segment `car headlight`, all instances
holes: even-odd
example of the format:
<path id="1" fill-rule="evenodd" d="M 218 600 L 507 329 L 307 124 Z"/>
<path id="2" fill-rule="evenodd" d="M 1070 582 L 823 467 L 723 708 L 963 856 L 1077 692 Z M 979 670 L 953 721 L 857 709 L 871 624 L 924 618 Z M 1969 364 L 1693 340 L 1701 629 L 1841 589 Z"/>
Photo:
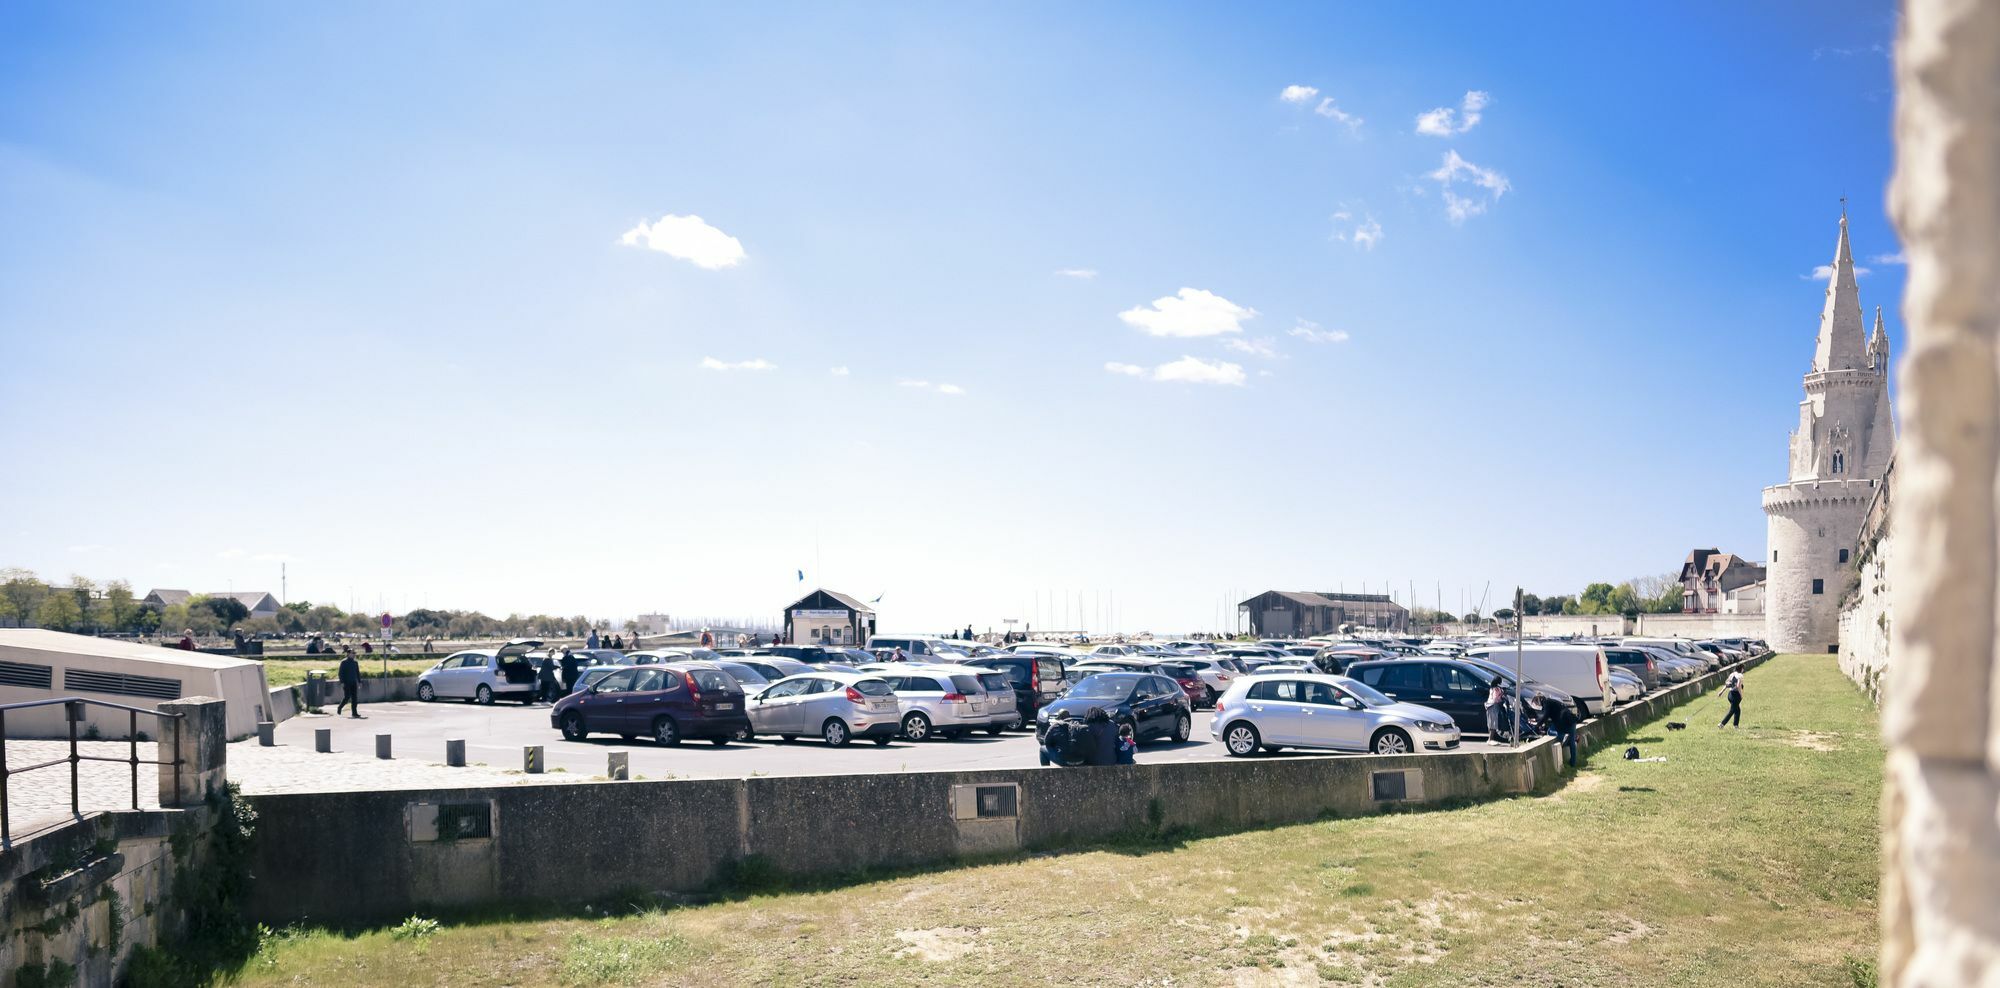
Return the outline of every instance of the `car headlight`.
<path id="1" fill-rule="evenodd" d="M 1455 725 L 1444 722 L 1418 721 L 1414 724 L 1419 729 L 1435 733 L 1447 733 L 1455 729 Z"/>

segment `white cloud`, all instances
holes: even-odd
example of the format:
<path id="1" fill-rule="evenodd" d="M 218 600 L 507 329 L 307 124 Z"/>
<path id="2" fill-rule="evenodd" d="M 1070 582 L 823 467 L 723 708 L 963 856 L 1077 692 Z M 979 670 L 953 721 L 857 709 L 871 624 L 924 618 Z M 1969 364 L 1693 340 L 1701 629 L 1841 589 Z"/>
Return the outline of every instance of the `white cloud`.
<path id="1" fill-rule="evenodd" d="M 831 368 L 830 373 L 834 376 L 844 377 L 849 376 L 849 368 L 844 365 Z"/>
<path id="2" fill-rule="evenodd" d="M 1257 315 L 1256 310 L 1238 305 L 1206 290 L 1183 287 L 1174 295 L 1157 299 L 1148 306 L 1137 306 L 1118 314 L 1122 321 L 1151 335 L 1163 337 L 1201 337 L 1242 332 L 1242 322 Z"/>
<path id="3" fill-rule="evenodd" d="M 1281 92 L 1279 98 L 1286 102 L 1296 104 L 1304 104 L 1318 95 L 1319 91 L 1314 87 L 1298 85 L 1287 85 Z"/>
<path id="4" fill-rule="evenodd" d="M 1382 226 L 1373 218 L 1372 214 L 1365 214 L 1359 222 L 1355 221 L 1350 210 L 1344 207 L 1332 215 L 1337 227 L 1332 236 L 1335 240 L 1352 243 L 1358 248 L 1370 250 L 1383 238 Z"/>
<path id="5" fill-rule="evenodd" d="M 966 393 L 962 387 L 948 383 L 940 383 L 934 384 L 926 380 L 910 379 L 898 380 L 898 386 L 921 390 L 930 391 L 940 394 L 952 396 L 960 396 Z"/>
<path id="6" fill-rule="evenodd" d="M 1066 268 L 1056 270 L 1055 274 L 1059 276 L 1083 280 L 1095 279 L 1099 273 L 1096 269 L 1082 268 Z"/>
<path id="7" fill-rule="evenodd" d="M 1139 365 L 1119 362 L 1107 362 L 1103 367 L 1110 373 L 1161 382 L 1172 382 L 1241 385 L 1245 383 L 1246 375 L 1240 364 L 1217 361 L 1211 362 L 1189 355 L 1172 362 L 1156 366 L 1150 369 Z"/>
<path id="8" fill-rule="evenodd" d="M 1350 131 L 1356 133 L 1364 121 L 1361 117 L 1345 112 L 1338 107 L 1333 97 L 1326 97 L 1314 109 L 1315 113 L 1346 125 Z"/>
<path id="9" fill-rule="evenodd" d="M 1814 49 L 1812 57 L 1816 60 L 1828 55 L 1839 57 L 1848 57 L 1856 55 L 1871 54 L 1889 58 L 1890 52 L 1886 45 L 1878 42 L 1867 46 L 1849 47 L 1837 47 L 1823 46 Z"/>
<path id="10" fill-rule="evenodd" d="M 1426 176 L 1438 183 L 1447 208 L 1447 214 L 1453 223 L 1461 223 L 1468 217 L 1480 214 L 1512 188 L 1509 180 L 1496 170 L 1480 167 L 1464 159 L 1453 149 L 1445 155 L 1441 167 Z M 1487 196 L 1461 196 L 1452 186 L 1462 180 L 1487 191 Z"/>
<path id="11" fill-rule="evenodd" d="M 760 371 L 775 369 L 775 365 L 762 358 L 755 358 L 733 362 L 726 362 L 710 356 L 703 359 L 700 366 L 708 370 L 721 371 L 733 371 L 737 370 Z"/>
<path id="12" fill-rule="evenodd" d="M 1234 385 L 1239 386 L 1245 383 L 1246 376 L 1242 367 L 1236 363 L 1204 361 L 1193 356 L 1184 356 L 1179 360 L 1158 366 L 1153 370 L 1152 377 L 1154 381 Z"/>
<path id="13" fill-rule="evenodd" d="M 651 225 L 643 221 L 623 234 L 619 241 L 621 245 L 647 248 L 692 263 L 706 270 L 717 270 L 734 266 L 745 260 L 746 254 L 739 240 L 706 223 L 700 216 L 666 214 Z"/>
<path id="14" fill-rule="evenodd" d="M 966 393 L 963 388 L 954 384 L 946 383 L 942 383 L 937 386 L 936 391 L 941 394 L 955 396 L 962 395 Z"/>
<path id="15" fill-rule="evenodd" d="M 1870 257 L 1869 261 L 1874 264 L 1888 266 L 1899 266 L 1907 264 L 1906 252 L 1901 251 L 1890 254 L 1878 254 Z"/>
<path id="16" fill-rule="evenodd" d="M 1490 94 L 1484 91 L 1474 90 L 1466 92 L 1457 111 L 1450 107 L 1438 107 L 1420 114 L 1416 117 L 1416 131 L 1420 134 L 1443 137 L 1466 133 L 1477 125 L 1483 117 L 1483 109 L 1491 103 Z"/>
<path id="17" fill-rule="evenodd" d="M 1312 343 L 1342 343 L 1350 340 L 1350 334 L 1344 330 L 1324 330 L 1316 323 L 1309 320 L 1299 319 L 1296 326 L 1288 332 L 1290 336 L 1300 338 Z"/>
<path id="18" fill-rule="evenodd" d="M 1803 280 L 1810 280 L 1827 281 L 1831 279 L 1834 270 L 1831 265 L 1817 265 L 1810 274 L 1798 276 Z M 1856 277 L 1864 277 L 1871 273 L 1873 269 L 1863 266 L 1855 266 L 1853 270 Z"/>
<path id="19" fill-rule="evenodd" d="M 1229 337 L 1222 341 L 1225 348 L 1248 355 L 1269 359 L 1277 359 L 1280 355 L 1274 347 L 1274 341 L 1270 338 L 1245 339 L 1238 337 Z"/>

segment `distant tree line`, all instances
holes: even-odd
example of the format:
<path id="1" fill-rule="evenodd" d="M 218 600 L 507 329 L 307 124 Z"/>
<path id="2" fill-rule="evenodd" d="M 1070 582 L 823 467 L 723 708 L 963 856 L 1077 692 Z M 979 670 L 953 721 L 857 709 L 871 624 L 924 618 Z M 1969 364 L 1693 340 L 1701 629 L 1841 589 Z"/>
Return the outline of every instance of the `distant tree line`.
<path id="1" fill-rule="evenodd" d="M 1602 582 L 1589 583 L 1579 594 L 1543 597 L 1518 591 L 1522 615 L 1616 615 L 1633 616 L 1644 613 L 1680 613 L 1683 607 L 1682 585 L 1672 573 L 1630 579 L 1614 585 Z M 1506 618 L 1513 616 L 1510 608 Z"/>
<path id="2" fill-rule="evenodd" d="M 178 635 L 183 628 L 202 636 L 240 631 L 247 635 L 375 634 L 380 628 L 379 614 L 345 612 L 336 606 L 302 601 L 286 602 L 276 615 L 251 617 L 246 606 L 235 598 L 194 595 L 183 602 L 160 607 L 143 604 L 124 579 L 101 584 L 74 573 L 65 585 L 52 585 L 25 568 L 0 568 L 0 626 L 34 627 L 91 634 Z M 395 627 L 398 636 L 467 639 L 527 636 L 574 637 L 586 635 L 592 628 L 610 630 L 612 621 L 584 616 L 519 615 L 496 618 L 474 611 L 420 608 L 398 618 Z"/>

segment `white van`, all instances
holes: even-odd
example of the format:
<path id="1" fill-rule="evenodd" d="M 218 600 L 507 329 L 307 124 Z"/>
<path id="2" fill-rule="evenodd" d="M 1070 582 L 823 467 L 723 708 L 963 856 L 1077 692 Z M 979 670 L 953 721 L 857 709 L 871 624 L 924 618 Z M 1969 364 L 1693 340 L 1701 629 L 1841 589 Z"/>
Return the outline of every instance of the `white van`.
<path id="1" fill-rule="evenodd" d="M 1569 694 L 1585 707 L 1588 715 L 1599 715 L 1611 706 L 1608 670 L 1602 649 L 1596 645 L 1565 645 L 1527 644 L 1520 651 L 1521 675 Z M 1467 657 L 1482 658 L 1511 670 L 1515 668 L 1516 656 L 1515 646 L 1505 645 L 1470 649 Z"/>

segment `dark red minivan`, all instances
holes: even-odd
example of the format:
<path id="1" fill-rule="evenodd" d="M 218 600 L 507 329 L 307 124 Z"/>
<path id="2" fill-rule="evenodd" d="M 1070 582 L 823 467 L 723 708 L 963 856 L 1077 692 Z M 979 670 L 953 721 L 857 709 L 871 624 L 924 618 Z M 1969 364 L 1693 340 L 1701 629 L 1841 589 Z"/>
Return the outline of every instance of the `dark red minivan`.
<path id="1" fill-rule="evenodd" d="M 551 710 L 551 722 L 567 740 L 582 740 L 592 733 L 614 734 L 629 740 L 645 734 L 664 746 L 677 744 L 684 738 L 705 738 L 720 746 L 734 739 L 749 739 L 750 729 L 743 690 L 729 674 L 704 663 L 675 663 L 634 667 L 608 675 L 590 687 L 559 700 Z"/>

